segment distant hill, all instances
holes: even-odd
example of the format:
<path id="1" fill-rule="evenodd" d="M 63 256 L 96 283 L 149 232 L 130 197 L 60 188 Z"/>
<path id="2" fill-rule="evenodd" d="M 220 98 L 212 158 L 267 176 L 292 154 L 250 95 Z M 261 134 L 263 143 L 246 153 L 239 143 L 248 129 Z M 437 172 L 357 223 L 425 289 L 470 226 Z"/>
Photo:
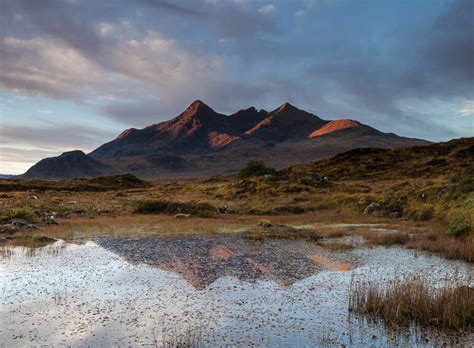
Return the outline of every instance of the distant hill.
<path id="1" fill-rule="evenodd" d="M 28 170 L 22 178 L 55 179 L 80 177 L 87 178 L 110 174 L 129 173 L 145 179 L 199 177 L 222 174 L 230 174 L 236 172 L 250 159 L 260 159 L 277 168 L 332 156 L 336 154 L 356 148 L 386 148 L 405 147 L 430 144 L 424 140 L 403 137 L 390 133 L 384 133 L 354 120 L 341 120 L 327 121 L 287 103 L 272 111 L 258 110 L 252 107 L 227 115 L 219 114 L 201 101 L 195 100 L 183 113 L 167 121 L 151 125 L 142 129 L 131 128 L 124 131 L 113 140 L 99 147 L 87 155 L 80 151 L 67 152 L 57 157 L 42 160 Z"/>
<path id="2" fill-rule="evenodd" d="M 88 178 L 95 177 L 112 172 L 112 169 L 108 166 L 92 158 L 81 151 L 74 151 L 66 152 L 57 157 L 47 158 L 40 161 L 29 169 L 26 173 L 21 176 L 22 178 L 31 179 L 35 178 L 50 179 Z"/>

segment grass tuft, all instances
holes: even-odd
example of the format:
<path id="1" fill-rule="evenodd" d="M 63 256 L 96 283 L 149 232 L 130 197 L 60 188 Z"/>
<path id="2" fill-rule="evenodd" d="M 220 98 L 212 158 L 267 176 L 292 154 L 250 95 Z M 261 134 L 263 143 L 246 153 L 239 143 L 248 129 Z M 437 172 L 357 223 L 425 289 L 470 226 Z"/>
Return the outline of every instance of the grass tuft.
<path id="1" fill-rule="evenodd" d="M 377 319 L 381 319 L 391 328 L 408 327 L 412 324 L 417 324 L 423 327 L 434 327 L 446 330 L 453 330 L 459 332 L 470 332 L 474 324 L 474 288 L 464 285 L 452 287 L 445 286 L 438 288 L 431 288 L 425 279 L 407 279 L 403 280 L 395 280 L 383 285 L 376 283 L 364 281 L 356 283 L 352 282 L 349 304 L 349 310 Z"/>

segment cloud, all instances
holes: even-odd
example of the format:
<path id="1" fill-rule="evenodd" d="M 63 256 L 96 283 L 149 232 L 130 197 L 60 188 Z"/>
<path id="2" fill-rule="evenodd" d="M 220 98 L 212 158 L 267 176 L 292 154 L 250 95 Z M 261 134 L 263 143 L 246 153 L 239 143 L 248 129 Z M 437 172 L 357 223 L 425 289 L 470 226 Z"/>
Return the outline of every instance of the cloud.
<path id="1" fill-rule="evenodd" d="M 428 100 L 449 102 L 453 100 L 474 97 L 474 24 L 470 14 L 474 12 L 474 1 L 452 1 L 450 6 L 424 29 L 412 32 L 392 33 L 392 37 L 386 39 L 393 41 L 391 45 L 370 46 L 355 44 L 352 37 L 342 38 L 340 42 L 333 43 L 340 50 L 322 54 L 323 58 L 314 63 L 307 71 L 313 78 L 321 79 L 317 88 L 336 90 L 342 99 L 350 103 L 353 108 L 372 113 L 392 126 L 399 127 L 396 123 L 403 120 L 412 123 L 416 122 L 424 124 L 429 124 L 429 115 L 418 111 L 407 114 L 400 106 L 402 101 L 409 99 L 412 104 L 420 103 Z M 431 132 L 432 137 L 443 133 L 443 126 L 438 125 Z M 430 134 L 425 131 L 425 137 Z"/>
<path id="2" fill-rule="evenodd" d="M 53 150 L 31 149 L 22 149 L 10 147 L 0 146 L 0 154 L 2 161 L 9 162 L 30 164 L 35 162 L 42 158 L 55 156 L 58 155 L 58 152 Z"/>
<path id="3" fill-rule="evenodd" d="M 38 127 L 28 127 L 12 124 L 6 125 L 0 125 L 0 143 L 4 146 L 10 146 L 19 139 L 22 139 L 22 146 L 28 146 L 31 148 L 46 150 L 53 150 L 63 152 L 62 149 L 81 149 L 85 151 L 90 151 L 104 142 L 104 139 L 110 139 L 117 134 L 91 127 L 76 125 L 66 125 Z"/>
<path id="4" fill-rule="evenodd" d="M 272 13 L 276 11 L 276 6 L 272 4 L 268 4 L 263 6 L 258 9 L 258 12 L 266 14 Z"/>
<path id="5" fill-rule="evenodd" d="M 32 164 L 37 162 L 43 158 L 56 156 L 61 153 L 53 150 L 31 149 L 23 149 L 16 147 L 10 147 L 0 146 L 0 155 L 1 163 L 0 168 L 1 174 L 10 174 L 14 173 L 17 174 L 25 172 Z"/>
<path id="6" fill-rule="evenodd" d="M 469 116 L 474 115 L 474 100 L 465 100 L 464 103 L 463 107 L 457 110 L 461 117 L 465 117 Z"/>
<path id="7" fill-rule="evenodd" d="M 46 157 L 51 157 L 59 155 L 63 152 L 78 149 L 88 152 L 94 149 L 100 145 L 106 140 L 111 139 L 117 135 L 107 131 L 100 130 L 96 128 L 78 125 L 51 125 L 42 127 L 38 127 L 9 124 L 0 124 L 0 172 L 8 174 L 11 173 L 23 173 L 33 164 Z M 21 139 L 21 143 L 18 143 L 18 139 Z"/>
<path id="8" fill-rule="evenodd" d="M 78 98 L 81 94 L 81 89 L 102 89 L 108 81 L 108 75 L 96 64 L 88 59 L 77 50 L 61 41 L 47 38 L 36 37 L 29 39 L 22 39 L 6 36 L 0 44 L 0 87 L 5 89 L 16 90 L 29 94 L 39 94 L 59 98 Z"/>

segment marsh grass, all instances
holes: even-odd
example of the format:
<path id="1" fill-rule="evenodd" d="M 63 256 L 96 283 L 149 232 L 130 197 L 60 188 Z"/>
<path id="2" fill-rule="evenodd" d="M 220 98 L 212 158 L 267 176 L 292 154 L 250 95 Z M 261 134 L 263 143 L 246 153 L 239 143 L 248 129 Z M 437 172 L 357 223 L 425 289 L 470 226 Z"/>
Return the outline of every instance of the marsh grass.
<path id="1" fill-rule="evenodd" d="M 393 231 L 387 232 L 373 231 L 375 230 L 364 230 L 359 233 L 365 239 L 367 244 L 372 245 L 392 246 L 395 245 L 403 245 L 408 242 L 410 238 L 408 234 L 403 232 Z"/>
<path id="2" fill-rule="evenodd" d="M 457 259 L 469 262 L 474 262 L 474 237 L 458 238 L 454 238 L 436 234 L 425 234 L 421 235 L 413 235 L 405 245 L 405 247 L 409 248 L 437 253 L 448 259 Z"/>
<path id="3" fill-rule="evenodd" d="M 346 243 L 340 242 L 327 242 L 329 243 L 324 243 L 320 245 L 330 250 L 338 251 L 345 250 L 350 250 L 354 248 L 354 245 Z"/>
<path id="4" fill-rule="evenodd" d="M 352 281 L 351 285 L 349 303 L 349 310 L 369 317 L 375 320 L 380 319 L 388 326 L 392 328 L 408 327 L 414 323 L 423 327 L 434 327 L 444 330 L 451 330 L 459 332 L 470 332 L 474 324 L 474 288 L 459 283 L 452 286 L 448 281 L 437 288 L 430 286 L 426 279 L 420 278 L 395 279 L 387 284 L 380 284 L 376 282 L 362 281 L 357 282 Z"/>

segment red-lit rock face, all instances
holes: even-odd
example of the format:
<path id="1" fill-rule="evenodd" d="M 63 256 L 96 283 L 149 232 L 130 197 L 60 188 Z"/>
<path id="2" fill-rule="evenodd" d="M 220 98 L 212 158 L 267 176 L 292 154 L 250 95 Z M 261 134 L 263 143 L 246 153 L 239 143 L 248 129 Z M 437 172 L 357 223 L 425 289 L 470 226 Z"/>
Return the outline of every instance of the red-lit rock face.
<path id="1" fill-rule="evenodd" d="M 337 131 L 343 129 L 358 127 L 362 125 L 358 122 L 354 120 L 346 119 L 342 119 L 340 120 L 335 120 L 328 123 L 322 127 L 316 130 L 308 135 L 308 138 L 313 138 L 319 136 Z"/>

